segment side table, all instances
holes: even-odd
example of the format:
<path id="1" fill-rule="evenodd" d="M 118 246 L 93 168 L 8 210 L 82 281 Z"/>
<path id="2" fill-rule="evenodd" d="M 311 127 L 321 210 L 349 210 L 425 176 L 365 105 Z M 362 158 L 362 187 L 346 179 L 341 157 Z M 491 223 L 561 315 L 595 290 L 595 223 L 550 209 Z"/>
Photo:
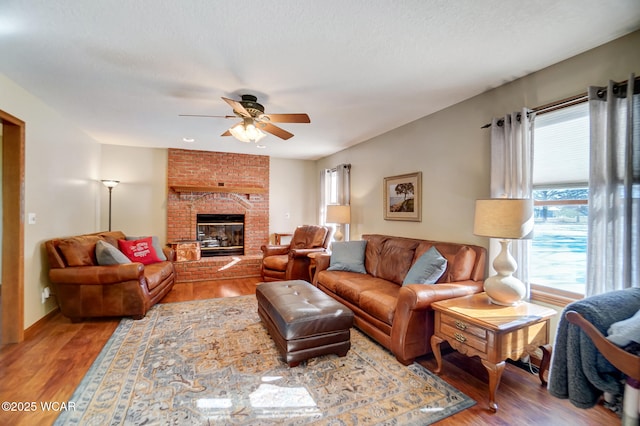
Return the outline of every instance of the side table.
<path id="1" fill-rule="evenodd" d="M 454 350 L 468 356 L 478 356 L 489 374 L 489 410 L 497 412 L 496 394 L 507 358 L 514 360 L 520 359 L 524 354 L 531 354 L 538 348 L 542 349 L 543 355 L 538 376 L 545 386 L 544 374 L 548 367 L 551 358 L 550 331 L 550 319 L 557 314 L 553 309 L 526 302 L 522 302 L 515 306 L 504 306 L 492 304 L 485 292 L 468 296 L 440 301 L 432 304 L 435 314 L 435 330 L 430 342 L 437 363 L 436 374 L 442 372 L 442 358 L 439 345 L 446 340 Z"/>

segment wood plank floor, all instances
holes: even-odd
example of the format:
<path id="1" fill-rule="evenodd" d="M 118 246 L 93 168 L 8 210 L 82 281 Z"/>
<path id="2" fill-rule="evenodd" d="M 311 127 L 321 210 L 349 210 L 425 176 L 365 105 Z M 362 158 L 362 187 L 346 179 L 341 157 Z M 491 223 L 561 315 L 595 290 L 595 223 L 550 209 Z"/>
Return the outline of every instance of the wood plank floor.
<path id="1" fill-rule="evenodd" d="M 59 413 L 42 409 L 41 402 L 68 402 L 78 384 L 118 324 L 118 319 L 93 320 L 74 324 L 58 313 L 27 340 L 21 344 L 5 345 L 0 348 L 0 401 L 35 402 L 37 406 L 34 412 L 12 412 L 0 411 L 0 425 L 50 425 Z M 487 407 L 488 397 L 487 374 L 479 360 L 463 356 L 454 352 L 444 354 L 443 379 L 478 402 L 475 406 L 441 421 L 439 425 L 619 425 L 619 417 L 600 405 L 586 411 L 573 407 L 568 401 L 557 399 L 549 395 L 536 376 L 513 365 L 507 364 L 497 393 L 498 413 L 491 413 Z M 258 279 L 236 280 L 177 284 L 161 303 L 254 294 Z M 436 364 L 432 356 L 428 356 L 418 361 L 427 368 L 433 370 Z"/>

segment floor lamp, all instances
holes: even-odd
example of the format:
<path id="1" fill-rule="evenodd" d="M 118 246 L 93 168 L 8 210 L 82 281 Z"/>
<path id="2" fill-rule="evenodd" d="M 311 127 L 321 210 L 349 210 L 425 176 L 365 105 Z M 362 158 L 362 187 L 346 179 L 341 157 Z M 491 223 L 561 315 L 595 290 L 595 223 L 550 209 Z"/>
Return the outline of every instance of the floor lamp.
<path id="1" fill-rule="evenodd" d="M 112 196 L 112 192 L 113 188 L 117 186 L 120 182 L 116 180 L 102 180 L 103 185 L 107 187 L 109 192 L 109 206 L 108 227 L 108 231 L 111 231 L 111 212 Z"/>
<path id="2" fill-rule="evenodd" d="M 533 199 L 510 199 L 502 198 L 500 199 L 491 199 L 477 200 L 475 210 L 474 235 L 498 238 L 501 245 L 501 250 L 494 260 L 492 265 L 497 274 L 488 278 L 484 281 L 484 289 L 492 303 L 508 306 L 516 305 L 526 297 L 527 291 L 526 285 L 520 280 L 512 275 L 517 269 L 517 263 L 508 250 L 512 239 L 528 239 L 532 238 L 534 222 L 533 213 Z"/>
<path id="3" fill-rule="evenodd" d="M 326 222 L 329 223 L 333 223 L 338 225 L 335 232 L 334 237 L 334 241 L 343 241 L 344 235 L 341 231 L 342 225 L 350 223 L 350 205 L 327 205 Z"/>

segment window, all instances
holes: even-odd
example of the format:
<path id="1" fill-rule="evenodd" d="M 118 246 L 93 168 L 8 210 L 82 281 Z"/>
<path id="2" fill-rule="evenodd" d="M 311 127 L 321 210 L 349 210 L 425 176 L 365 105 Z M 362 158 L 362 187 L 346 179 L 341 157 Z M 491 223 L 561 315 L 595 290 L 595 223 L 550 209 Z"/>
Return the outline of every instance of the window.
<path id="1" fill-rule="evenodd" d="M 325 175 L 323 183 L 324 186 L 321 189 L 322 194 L 321 199 L 320 219 L 319 223 L 326 226 L 326 206 L 332 204 L 338 204 L 338 173 L 336 168 L 332 169 L 325 169 L 324 171 Z M 335 227 L 332 223 L 330 226 Z"/>
<path id="2" fill-rule="evenodd" d="M 534 122 L 534 140 L 533 189 L 535 226 L 534 237 L 531 245 L 529 274 L 534 298 L 536 292 L 545 292 L 564 296 L 570 299 L 584 296 L 586 279 L 588 203 L 589 151 L 589 118 L 588 103 L 586 102 L 539 115 Z"/>

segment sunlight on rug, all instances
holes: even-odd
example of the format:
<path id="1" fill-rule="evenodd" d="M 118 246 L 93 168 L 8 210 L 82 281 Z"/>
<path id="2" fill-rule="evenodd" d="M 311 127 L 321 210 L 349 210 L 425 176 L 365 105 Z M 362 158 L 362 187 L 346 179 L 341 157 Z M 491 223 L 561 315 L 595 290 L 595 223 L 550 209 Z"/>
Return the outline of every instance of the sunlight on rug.
<path id="1" fill-rule="evenodd" d="M 204 424 L 326 424 L 363 425 L 378 424 L 427 425 L 474 405 L 474 401 L 417 364 L 403 366 L 390 353 L 355 329 L 350 330 L 352 346 L 346 358 L 328 355 L 302 362 L 298 367 L 290 368 L 280 360 L 275 346 L 259 319 L 254 295 L 237 297 L 155 305 L 142 320 L 123 319 L 82 381 L 71 400 L 75 402 L 76 411 L 63 412 L 56 421 L 56 425 L 185 424 L 195 425 Z"/>

